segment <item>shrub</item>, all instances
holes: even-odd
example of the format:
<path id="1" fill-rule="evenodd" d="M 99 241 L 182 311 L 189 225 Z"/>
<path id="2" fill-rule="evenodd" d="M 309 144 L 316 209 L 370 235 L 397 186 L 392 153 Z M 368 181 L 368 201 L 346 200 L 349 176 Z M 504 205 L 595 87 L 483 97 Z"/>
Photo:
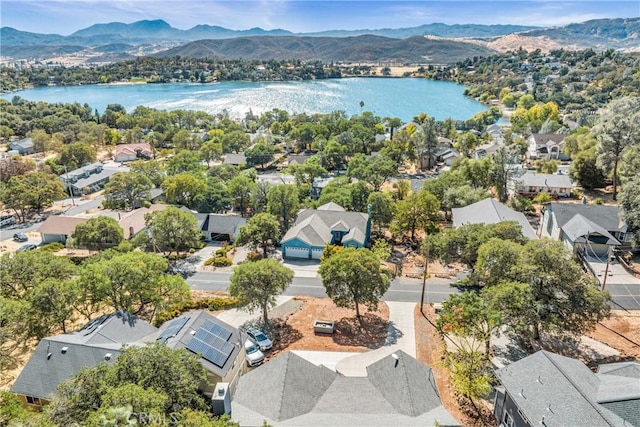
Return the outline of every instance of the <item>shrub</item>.
<path id="1" fill-rule="evenodd" d="M 207 259 L 204 264 L 205 266 L 209 266 L 213 264 L 215 257 L 210 257 L 212 258 Z"/>
<path id="2" fill-rule="evenodd" d="M 151 204 L 151 202 L 149 201 L 144 201 L 143 203 L 143 207 L 146 208 L 150 208 Z"/>
<path id="3" fill-rule="evenodd" d="M 247 260 L 250 261 L 257 261 L 261 259 L 262 257 L 263 256 L 259 253 L 255 251 L 252 251 L 247 254 Z"/>
<path id="4" fill-rule="evenodd" d="M 154 319 L 153 323 L 157 328 L 165 322 L 174 318 L 189 310 L 206 309 L 213 311 L 224 310 L 233 308 L 237 305 L 238 299 L 231 297 L 217 297 L 194 300 L 193 299 L 175 305 L 167 310 L 157 313 Z"/>
<path id="5" fill-rule="evenodd" d="M 217 267 L 224 267 L 231 266 L 232 264 L 232 260 L 226 257 L 214 257 L 213 260 L 213 265 Z"/>
<path id="6" fill-rule="evenodd" d="M 194 249 L 196 248 L 190 248 L 189 251 L 190 254 L 194 254 L 196 250 Z"/>
<path id="7" fill-rule="evenodd" d="M 602 205 L 604 202 L 602 198 L 598 197 L 594 199 L 593 199 L 591 203 L 591 204 L 598 205 Z"/>
<path id="8" fill-rule="evenodd" d="M 41 251 L 44 251 L 54 253 L 64 249 L 64 245 L 62 243 L 58 242 L 54 242 L 45 245 L 40 248 Z"/>
<path id="9" fill-rule="evenodd" d="M 508 202 L 508 206 L 517 211 L 522 212 L 530 212 L 534 211 L 533 204 L 531 200 L 525 197 L 516 196 Z"/>
<path id="10" fill-rule="evenodd" d="M 533 199 L 534 203 L 539 204 L 543 204 L 548 203 L 552 201 L 552 196 L 545 192 L 541 192 Z"/>
<path id="11" fill-rule="evenodd" d="M 227 251 L 224 247 L 223 249 L 219 249 L 215 251 L 215 256 L 218 257 L 225 257 L 227 255 Z"/>

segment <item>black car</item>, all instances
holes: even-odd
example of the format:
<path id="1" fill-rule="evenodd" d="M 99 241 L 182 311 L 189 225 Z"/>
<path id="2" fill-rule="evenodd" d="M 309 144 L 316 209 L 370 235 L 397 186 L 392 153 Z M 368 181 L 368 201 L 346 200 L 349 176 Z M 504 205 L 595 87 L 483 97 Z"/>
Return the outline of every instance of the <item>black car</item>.
<path id="1" fill-rule="evenodd" d="M 17 249 L 17 252 L 21 252 L 33 250 L 37 249 L 37 245 L 33 244 L 26 244 Z"/>
<path id="2" fill-rule="evenodd" d="M 23 233 L 17 233 L 13 235 L 13 240 L 17 242 L 24 242 L 28 241 L 28 237 Z"/>

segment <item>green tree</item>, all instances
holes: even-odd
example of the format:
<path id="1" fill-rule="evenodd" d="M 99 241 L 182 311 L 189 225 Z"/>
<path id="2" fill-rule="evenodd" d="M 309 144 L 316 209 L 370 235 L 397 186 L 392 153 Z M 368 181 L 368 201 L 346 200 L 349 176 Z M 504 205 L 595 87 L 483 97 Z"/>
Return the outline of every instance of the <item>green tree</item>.
<path id="1" fill-rule="evenodd" d="M 156 311 L 161 311 L 172 305 L 185 301 L 189 298 L 189 288 L 185 281 L 179 276 L 165 274 L 168 265 L 166 260 L 159 256 L 135 251 L 123 253 L 112 251 L 106 251 L 97 258 L 93 259 L 82 268 L 76 284 L 85 292 L 83 304 L 91 303 L 94 307 L 106 306 L 115 311 L 122 310 L 137 314 L 150 320 Z"/>
<path id="2" fill-rule="evenodd" d="M 593 129 L 598 141 L 597 148 L 598 164 L 605 172 L 611 176 L 613 183 L 613 200 L 617 200 L 618 172 L 619 163 L 626 150 L 640 142 L 640 129 L 637 125 L 640 121 L 640 98 L 625 97 L 610 102 Z"/>
<path id="3" fill-rule="evenodd" d="M 423 189 L 417 193 L 413 193 L 406 199 L 398 202 L 396 206 L 396 212 L 391 227 L 392 232 L 397 233 L 411 233 L 411 240 L 415 240 L 415 231 L 419 229 L 427 231 L 436 228 L 435 224 L 440 218 L 440 204 L 434 195 Z"/>
<path id="4" fill-rule="evenodd" d="M 495 238 L 491 238 L 481 245 L 477 251 L 477 259 L 473 274 L 473 280 L 482 285 L 487 286 L 492 286 L 496 285 L 507 278 L 513 276 L 512 269 L 517 266 L 523 249 L 521 242 L 517 242 Z"/>
<path id="5" fill-rule="evenodd" d="M 155 160 L 149 160 L 145 161 L 139 160 L 134 162 L 130 166 L 130 172 L 146 176 L 153 184 L 157 188 L 161 186 L 165 176 L 164 170 L 159 162 Z"/>
<path id="6" fill-rule="evenodd" d="M 280 264 L 277 260 L 269 258 L 260 260 L 255 262 L 249 262 L 238 265 L 234 270 L 230 279 L 229 291 L 232 296 L 239 299 L 239 305 L 246 308 L 251 312 L 258 309 L 262 311 L 264 325 L 268 325 L 268 309 L 276 305 L 276 297 L 286 290 L 293 279 L 294 274 L 292 270 Z"/>
<path id="7" fill-rule="evenodd" d="M 326 293 L 338 307 L 355 308 L 357 320 L 362 324 L 360 309 L 361 304 L 365 305 L 369 310 L 377 310 L 378 302 L 390 287 L 390 273 L 381 267 L 379 258 L 368 249 L 345 248 L 331 256 L 322 260 L 319 270 Z"/>
<path id="8" fill-rule="evenodd" d="M 356 178 L 359 180 L 364 181 L 372 185 L 374 191 L 380 191 L 380 187 L 391 177 L 397 175 L 398 169 L 398 165 L 388 157 L 384 155 L 378 155 L 371 159 L 367 159 L 364 154 L 358 153 L 351 158 L 347 170 L 347 175 L 352 178 Z"/>
<path id="9" fill-rule="evenodd" d="M 635 245 L 640 245 L 640 177 L 636 176 L 625 183 L 620 194 L 620 205 L 622 209 L 622 216 L 627 224 L 634 232 L 634 241 Z"/>
<path id="10" fill-rule="evenodd" d="M 59 156 L 58 163 L 63 166 L 69 171 L 76 169 L 88 163 L 96 162 L 96 150 L 86 143 L 76 142 L 67 145 L 62 148 Z"/>
<path id="11" fill-rule="evenodd" d="M 169 253 L 182 251 L 198 247 L 202 234 L 198 226 L 197 221 L 194 215 L 175 207 L 167 207 L 166 209 L 147 214 L 145 216 L 145 223 L 151 237 L 154 248 L 160 251 Z"/>
<path id="12" fill-rule="evenodd" d="M 244 174 L 240 174 L 233 178 L 228 184 L 229 193 L 234 203 L 234 207 L 237 208 L 242 216 L 246 216 L 247 211 L 251 204 L 253 190 L 255 186 L 255 182 L 251 178 Z"/>
<path id="13" fill-rule="evenodd" d="M 198 151 L 181 150 L 167 161 L 166 173 L 170 176 L 186 173 L 192 173 L 196 174 L 204 169 L 204 167 L 201 163 L 201 157 Z"/>
<path id="14" fill-rule="evenodd" d="M 370 211 L 370 217 L 372 222 L 378 226 L 378 230 L 381 231 L 383 226 L 387 225 L 392 221 L 394 213 L 394 202 L 392 198 L 388 193 L 372 192 L 368 198 L 368 204 Z"/>
<path id="15" fill-rule="evenodd" d="M 248 244 L 252 249 L 263 248 L 264 259 L 268 257 L 268 249 L 276 244 L 281 237 L 280 224 L 274 215 L 267 213 L 261 213 L 250 218 L 244 226 L 240 228 L 240 232 L 237 239 L 237 244 L 242 245 Z"/>
<path id="16" fill-rule="evenodd" d="M 84 223 L 78 224 L 74 230 L 71 236 L 75 245 L 79 247 L 95 251 L 109 247 L 116 246 L 124 239 L 124 234 L 122 228 L 116 220 L 107 216 L 92 217 Z"/>
<path id="17" fill-rule="evenodd" d="M 488 305 L 479 295 L 473 292 L 462 292 L 464 293 L 451 295 L 448 299 L 444 301 L 441 311 L 436 322 L 436 328 L 440 334 L 448 335 L 452 334 L 458 337 L 466 339 L 477 340 L 482 344 L 486 360 L 489 360 L 491 356 L 491 336 L 496 333 L 502 325 L 502 319 L 501 312 Z M 478 351 L 478 347 L 474 341 L 470 347 Z"/>
<path id="18" fill-rule="evenodd" d="M 113 175 L 105 186 L 104 193 L 105 197 L 104 206 L 111 209 L 117 209 L 139 207 L 142 203 L 150 198 L 150 191 L 154 185 L 148 177 L 142 174 L 131 172 L 121 172 Z"/>
<path id="19" fill-rule="evenodd" d="M 222 159 L 222 144 L 214 140 L 209 140 L 202 145 L 201 150 L 201 154 L 202 158 L 207 164 L 208 167 L 211 161 L 218 160 Z"/>
<path id="20" fill-rule="evenodd" d="M 167 177 L 163 183 L 167 202 L 183 205 L 189 208 L 193 208 L 197 206 L 197 201 L 202 199 L 207 191 L 207 182 L 202 176 L 189 173 L 183 173 L 176 175 Z"/>
<path id="21" fill-rule="evenodd" d="M 570 175 L 573 180 L 577 181 L 578 184 L 585 189 L 601 188 L 605 186 L 605 178 L 604 174 L 597 164 L 597 157 L 594 149 L 580 152 L 573 158 L 570 168 Z"/>
<path id="22" fill-rule="evenodd" d="M 510 182 L 519 175 L 520 171 L 517 148 L 513 146 L 504 146 L 499 148 L 494 155 L 493 160 L 493 167 L 491 171 L 491 177 L 492 183 L 495 187 L 500 202 L 506 202 L 508 198 L 508 187 Z"/>
<path id="23" fill-rule="evenodd" d="M 245 155 L 247 162 L 247 166 L 251 166 L 249 167 L 260 165 L 264 170 L 264 165 L 273 161 L 274 157 L 274 148 L 272 145 L 262 142 L 264 143 L 259 143 L 250 148 L 245 151 Z"/>
<path id="24" fill-rule="evenodd" d="M 0 201 L 6 209 L 10 209 L 14 211 L 19 220 L 23 221 L 30 210 L 40 213 L 45 208 L 53 205 L 54 201 L 65 197 L 63 184 L 54 175 L 36 171 L 12 177 L 7 184 L 0 187 Z"/>
<path id="25" fill-rule="evenodd" d="M 297 213 L 299 204 L 297 187 L 283 184 L 272 187 L 267 194 L 267 211 L 279 219 L 281 226 L 281 230 L 284 234 L 288 230 L 292 221 Z"/>
<path id="26" fill-rule="evenodd" d="M 85 368 L 59 386 L 51 402 L 45 409 L 45 413 L 57 425 L 102 425 L 106 422 L 118 420 L 122 408 L 128 409 L 129 416 L 133 412 L 159 411 L 168 418 L 173 414 L 187 409 L 196 410 L 206 410 L 205 400 L 199 392 L 199 387 L 207 380 L 206 371 L 199 361 L 197 356 L 184 349 L 174 350 L 160 343 L 155 343 L 151 345 L 126 347 L 112 365 L 102 364 L 92 368 Z"/>
<path id="27" fill-rule="evenodd" d="M 475 189 L 468 185 L 462 185 L 464 186 L 450 188 L 445 191 L 442 202 L 442 208 L 445 213 L 445 219 L 448 220 L 449 215 L 452 211 L 453 208 L 459 208 L 467 206 L 489 197 L 489 193 L 484 189 L 481 188 Z"/>

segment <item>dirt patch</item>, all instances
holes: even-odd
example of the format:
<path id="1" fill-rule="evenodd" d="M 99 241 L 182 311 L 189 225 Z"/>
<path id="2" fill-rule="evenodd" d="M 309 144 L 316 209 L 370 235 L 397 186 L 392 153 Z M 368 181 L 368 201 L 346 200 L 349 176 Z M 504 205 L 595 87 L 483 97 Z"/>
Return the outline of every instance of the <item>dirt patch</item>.
<path id="1" fill-rule="evenodd" d="M 606 344 L 620 351 L 622 356 L 633 358 L 637 361 L 640 361 L 640 311 L 627 312 L 623 310 L 612 310 L 610 318 L 601 322 L 596 326 L 595 330 L 586 335 L 592 338 Z"/>
<path id="2" fill-rule="evenodd" d="M 486 416 L 483 422 L 469 415 L 475 411 L 458 397 L 454 390 L 450 380 L 450 372 L 443 363 L 445 344 L 442 338 L 437 332 L 434 326 L 437 316 L 432 305 L 424 305 L 424 316 L 418 304 L 415 309 L 414 316 L 416 343 L 416 353 L 417 359 L 431 367 L 434 375 L 442 403 L 447 411 L 464 426 L 491 426 L 493 421 L 488 405 L 484 405 L 482 401 L 478 402 L 479 406 Z"/>
<path id="3" fill-rule="evenodd" d="M 388 333 L 389 310 L 385 302 L 380 303 L 377 311 L 369 312 L 362 308 L 363 326 L 355 319 L 355 310 L 337 308 L 329 298 L 318 298 L 303 297 L 294 299 L 289 303 L 298 303 L 297 309 L 288 309 L 289 313 L 281 313 L 271 312 L 270 333 L 273 337 L 274 349 L 269 353 L 268 358 L 276 357 L 279 353 L 289 350 L 328 351 L 347 352 L 362 352 L 381 347 L 384 343 Z M 314 320 L 335 321 L 335 329 L 333 334 L 318 334 L 314 332 L 313 324 Z"/>

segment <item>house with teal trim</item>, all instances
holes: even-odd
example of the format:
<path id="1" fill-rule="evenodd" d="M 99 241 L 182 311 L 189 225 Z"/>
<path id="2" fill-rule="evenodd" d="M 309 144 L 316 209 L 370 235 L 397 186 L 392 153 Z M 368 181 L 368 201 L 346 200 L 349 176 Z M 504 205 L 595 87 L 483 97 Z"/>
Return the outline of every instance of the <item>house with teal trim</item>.
<path id="1" fill-rule="evenodd" d="M 370 242 L 371 222 L 369 213 L 349 212 L 339 205 L 331 202 L 314 209 L 306 209 L 299 212 L 293 225 L 287 232 L 281 241 L 283 258 L 314 259 L 321 259 L 323 251 L 327 244 L 359 248 L 368 246 Z"/>

